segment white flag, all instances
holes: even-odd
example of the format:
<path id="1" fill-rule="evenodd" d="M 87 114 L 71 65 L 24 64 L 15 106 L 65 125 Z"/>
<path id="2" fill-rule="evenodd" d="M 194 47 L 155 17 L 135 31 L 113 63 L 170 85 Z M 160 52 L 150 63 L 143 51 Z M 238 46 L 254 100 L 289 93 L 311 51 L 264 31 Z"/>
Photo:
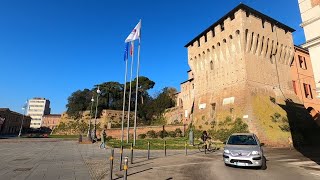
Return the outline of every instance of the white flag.
<path id="1" fill-rule="evenodd" d="M 126 39 L 125 42 L 129 42 L 139 39 L 137 38 L 141 38 L 140 37 L 141 21 L 139 21 L 139 22 L 129 35 Z"/>

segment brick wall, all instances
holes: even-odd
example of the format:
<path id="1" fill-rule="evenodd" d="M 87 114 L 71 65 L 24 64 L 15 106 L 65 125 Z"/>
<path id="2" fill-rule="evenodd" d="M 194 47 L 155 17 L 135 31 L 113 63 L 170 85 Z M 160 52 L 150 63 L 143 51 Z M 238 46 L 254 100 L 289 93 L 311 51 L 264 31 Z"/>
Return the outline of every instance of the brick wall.
<path id="1" fill-rule="evenodd" d="M 137 131 L 137 138 L 139 134 L 146 134 L 148 131 L 153 130 L 156 132 L 158 132 L 162 130 L 163 128 L 163 126 L 147 126 L 143 127 L 137 127 L 136 133 Z M 107 136 L 111 136 L 114 138 L 120 139 L 121 137 L 121 128 L 111 128 L 113 129 L 108 129 L 106 130 Z M 182 125 L 165 125 L 164 128 L 167 131 L 173 131 L 179 128 L 183 131 L 182 132 L 184 131 L 184 126 Z M 124 139 L 126 139 L 127 134 L 127 130 L 125 127 L 124 132 Z M 134 130 L 133 128 L 130 128 L 130 132 L 129 133 L 132 137 Z M 187 127 L 188 126 L 185 126 L 185 130 Z M 98 133 L 100 133 L 99 131 Z"/>

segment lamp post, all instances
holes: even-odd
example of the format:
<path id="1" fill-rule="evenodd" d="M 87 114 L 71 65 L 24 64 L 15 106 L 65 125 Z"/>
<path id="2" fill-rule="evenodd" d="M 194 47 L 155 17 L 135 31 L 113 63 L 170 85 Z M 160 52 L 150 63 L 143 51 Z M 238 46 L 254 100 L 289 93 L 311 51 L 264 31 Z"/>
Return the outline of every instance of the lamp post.
<path id="1" fill-rule="evenodd" d="M 22 108 L 23 112 L 23 116 L 20 128 L 18 136 L 20 139 L 21 135 L 23 126 L 25 115 L 26 110 L 28 102 L 27 100 L 26 102 Z"/>
<path id="2" fill-rule="evenodd" d="M 93 139 L 97 140 L 95 139 L 97 139 L 96 132 L 96 124 L 97 114 L 97 110 L 98 104 L 99 96 L 101 92 L 99 88 L 99 85 L 98 88 L 96 92 L 97 92 L 97 96 L 96 109 L 95 114 L 94 129 L 94 135 Z"/>
<path id="3" fill-rule="evenodd" d="M 91 123 L 92 115 L 92 111 L 94 100 L 93 96 L 91 99 L 90 117 L 89 120 L 88 134 L 87 135 L 89 141 L 92 141 L 91 132 Z"/>

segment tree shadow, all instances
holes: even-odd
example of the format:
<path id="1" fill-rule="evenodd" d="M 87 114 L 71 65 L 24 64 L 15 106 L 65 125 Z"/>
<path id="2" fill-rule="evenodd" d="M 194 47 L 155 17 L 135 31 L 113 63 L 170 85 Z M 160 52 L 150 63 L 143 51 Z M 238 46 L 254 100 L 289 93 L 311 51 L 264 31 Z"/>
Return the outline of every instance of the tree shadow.
<path id="1" fill-rule="evenodd" d="M 286 111 L 289 123 L 291 133 L 292 137 L 292 143 L 293 147 L 303 155 L 316 163 L 320 165 L 320 128 L 316 121 L 312 117 L 302 104 L 295 103 L 289 99 L 287 100 L 285 105 L 277 104 Z"/>

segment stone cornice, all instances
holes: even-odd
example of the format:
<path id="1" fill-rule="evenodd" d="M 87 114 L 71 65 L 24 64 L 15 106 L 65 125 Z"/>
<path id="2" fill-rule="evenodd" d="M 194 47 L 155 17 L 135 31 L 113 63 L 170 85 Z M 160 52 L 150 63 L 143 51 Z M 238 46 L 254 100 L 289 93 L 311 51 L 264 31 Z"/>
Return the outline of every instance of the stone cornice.
<path id="1" fill-rule="evenodd" d="M 305 44 L 301 45 L 303 48 L 308 48 L 312 47 L 316 45 L 319 45 L 320 43 L 320 36 L 318 36 L 306 42 Z"/>
<path id="2" fill-rule="evenodd" d="M 302 28 L 318 20 L 320 20 L 320 16 L 318 17 L 316 17 L 304 22 L 300 24 L 300 28 L 301 26 Z"/>

